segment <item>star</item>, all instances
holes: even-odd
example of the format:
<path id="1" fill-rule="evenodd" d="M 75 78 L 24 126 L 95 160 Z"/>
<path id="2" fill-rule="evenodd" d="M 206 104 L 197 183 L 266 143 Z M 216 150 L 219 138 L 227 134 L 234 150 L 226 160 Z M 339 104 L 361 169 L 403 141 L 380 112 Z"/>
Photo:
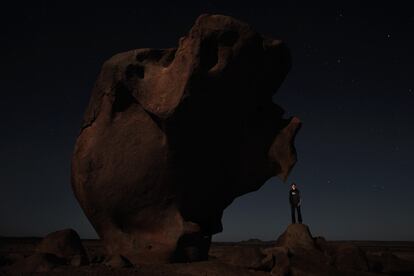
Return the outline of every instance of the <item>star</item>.
<path id="1" fill-rule="evenodd" d="M 342 60 L 340 59 L 342 58 L 338 58 L 337 61 L 338 64 L 340 64 Z"/>
<path id="2" fill-rule="evenodd" d="M 336 18 L 337 21 L 341 19 L 342 17 L 343 19 L 343 12 L 342 11 L 338 11 Z"/>
<path id="3" fill-rule="evenodd" d="M 387 38 L 390 38 L 391 36 L 391 34 L 387 34 Z"/>

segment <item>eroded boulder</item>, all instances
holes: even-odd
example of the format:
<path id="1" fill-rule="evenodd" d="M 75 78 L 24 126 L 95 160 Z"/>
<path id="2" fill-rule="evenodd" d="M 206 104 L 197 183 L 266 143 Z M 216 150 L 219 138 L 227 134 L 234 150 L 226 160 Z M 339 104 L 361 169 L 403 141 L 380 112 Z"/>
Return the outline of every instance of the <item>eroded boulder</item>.
<path id="1" fill-rule="evenodd" d="M 221 219 L 224 209 L 237 197 L 260 188 L 269 178 L 276 175 L 285 180 L 297 160 L 293 140 L 301 124 L 297 117 L 283 118 L 284 110 L 272 102 L 272 97 L 290 69 L 290 53 L 281 41 L 261 35 L 248 25 L 228 16 L 203 14 L 199 17 L 187 35 L 180 38 L 177 48 L 159 49 L 138 49 L 118 54 L 106 61 L 95 84 L 73 155 L 71 173 L 73 190 L 86 215 L 105 244 L 108 255 L 121 255 L 133 263 L 161 263 L 179 259 L 206 258 L 212 234 L 222 231 Z"/>
<path id="2" fill-rule="evenodd" d="M 38 244 L 36 248 L 36 252 L 41 253 L 46 253 L 53 254 L 60 258 L 66 259 L 70 264 L 74 258 L 73 264 L 84 265 L 89 264 L 89 259 L 85 249 L 78 234 L 75 230 L 71 229 L 64 229 L 50 233 L 44 237 L 42 241 Z"/>

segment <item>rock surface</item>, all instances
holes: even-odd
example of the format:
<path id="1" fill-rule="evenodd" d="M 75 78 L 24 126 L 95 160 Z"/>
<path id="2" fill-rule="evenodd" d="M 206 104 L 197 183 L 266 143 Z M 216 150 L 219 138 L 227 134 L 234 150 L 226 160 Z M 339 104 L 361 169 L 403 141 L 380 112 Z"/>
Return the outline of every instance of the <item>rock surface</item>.
<path id="1" fill-rule="evenodd" d="M 349 245 L 341 245 L 337 247 L 334 258 L 334 264 L 337 268 L 341 270 L 364 271 L 368 271 L 368 267 L 367 258 L 364 252 L 359 248 L 355 246 Z"/>
<path id="2" fill-rule="evenodd" d="M 336 275 L 336 268 L 330 264 L 330 258 L 325 255 L 318 247 L 317 239 L 313 238 L 308 226 L 305 224 L 289 224 L 286 230 L 280 235 L 276 241 L 276 246 L 288 249 L 289 265 L 288 269 L 286 268 L 286 264 L 284 264 L 284 272 L 289 271 L 290 275 L 309 275 Z M 283 262 L 287 264 L 287 261 Z"/>
<path id="3" fill-rule="evenodd" d="M 117 254 L 118 255 L 113 255 L 109 256 L 104 260 L 104 264 L 109 267 L 116 268 L 129 267 L 133 266 L 132 265 L 127 259 L 122 256 Z"/>
<path id="4" fill-rule="evenodd" d="M 381 264 L 381 272 L 396 275 L 414 275 L 414 263 L 412 262 L 407 262 L 407 261 L 397 257 L 397 256 L 391 253 L 386 251 L 387 252 L 382 252 L 380 256 Z"/>
<path id="5" fill-rule="evenodd" d="M 194 25 L 186 36 L 179 38 L 178 48 L 158 49 L 139 49 L 117 54 L 105 62 L 94 87 L 72 158 L 72 186 L 77 199 L 98 234 L 105 244 L 108 255 L 122 255 L 133 263 L 164 263 L 177 259 L 199 260 L 206 258 L 212 235 L 222 231 L 221 221 L 223 210 L 237 197 L 260 188 L 271 177 L 276 175 L 285 180 L 297 160 L 293 140 L 301 124 L 297 117 L 283 118 L 284 110 L 272 102 L 272 97 L 290 69 L 290 53 L 281 41 L 261 35 L 248 25 L 228 16 L 204 14 L 198 17 Z"/>
<path id="6" fill-rule="evenodd" d="M 304 249 L 313 251 L 317 249 L 316 244 L 312 236 L 308 226 L 304 224 L 289 224 L 285 232 L 281 234 L 278 238 L 276 242 L 277 246 L 280 246 L 288 248 L 293 251 L 297 249 Z"/>
<path id="7" fill-rule="evenodd" d="M 8 273 L 24 273 L 43 272 L 47 272 L 51 271 L 55 268 L 66 264 L 66 260 L 55 255 L 50 253 L 34 253 L 34 254 L 18 261 L 12 265 L 7 269 Z"/>
<path id="8" fill-rule="evenodd" d="M 270 271 L 271 276 L 281 276 L 288 275 L 289 271 L 290 262 L 289 257 L 290 253 L 288 248 L 283 247 L 279 247 L 275 246 L 277 247 L 268 248 L 264 250 L 263 251 L 266 256 L 264 263 L 268 264 L 267 270 Z"/>
<path id="9" fill-rule="evenodd" d="M 215 251 L 209 253 L 210 258 L 219 260 L 227 264 L 234 266 L 242 267 L 250 269 L 263 270 L 266 266 L 265 264 L 266 260 L 264 259 L 266 255 L 262 251 L 259 247 L 240 246 L 233 246 L 222 251 L 218 250 L 213 250 Z"/>

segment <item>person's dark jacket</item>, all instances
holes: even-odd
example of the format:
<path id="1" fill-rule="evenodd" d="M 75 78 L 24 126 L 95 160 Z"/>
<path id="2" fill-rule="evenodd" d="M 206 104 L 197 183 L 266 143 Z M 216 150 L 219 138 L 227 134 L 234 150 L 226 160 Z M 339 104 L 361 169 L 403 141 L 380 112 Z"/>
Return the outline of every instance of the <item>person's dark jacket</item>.
<path id="1" fill-rule="evenodd" d="M 300 191 L 296 188 L 295 190 L 291 189 L 290 188 L 289 195 L 289 201 L 291 205 L 298 206 L 298 205 L 300 202 Z"/>

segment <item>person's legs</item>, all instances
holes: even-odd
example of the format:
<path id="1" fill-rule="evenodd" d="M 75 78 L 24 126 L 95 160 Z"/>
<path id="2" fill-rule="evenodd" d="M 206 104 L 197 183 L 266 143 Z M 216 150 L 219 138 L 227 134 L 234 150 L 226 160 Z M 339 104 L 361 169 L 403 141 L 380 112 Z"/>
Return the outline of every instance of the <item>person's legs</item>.
<path id="1" fill-rule="evenodd" d="M 295 212 L 295 208 L 292 204 L 291 207 L 291 211 L 292 223 L 296 223 Z"/>
<path id="2" fill-rule="evenodd" d="M 301 213 L 300 206 L 297 206 L 298 218 L 299 223 L 302 223 L 302 218 Z"/>

